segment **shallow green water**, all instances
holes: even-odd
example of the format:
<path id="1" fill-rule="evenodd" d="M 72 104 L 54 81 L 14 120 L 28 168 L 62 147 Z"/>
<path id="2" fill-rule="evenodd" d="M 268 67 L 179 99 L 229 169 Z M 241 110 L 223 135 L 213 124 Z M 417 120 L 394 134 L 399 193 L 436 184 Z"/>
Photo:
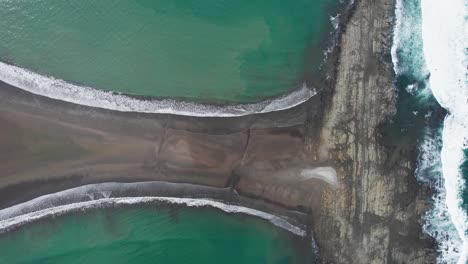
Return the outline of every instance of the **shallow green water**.
<path id="1" fill-rule="evenodd" d="M 311 263 L 311 249 L 307 242 L 258 218 L 229 214 L 206 208 L 177 208 L 139 207 L 97 209 L 79 214 L 73 214 L 51 219 L 45 219 L 0 236 L 0 263 L 32 263 L 36 264 L 55 263 L 67 264 L 74 263 L 143 263 L 189 263 L 260 264 Z"/>
<path id="2" fill-rule="evenodd" d="M 338 0 L 297 0 L 293 1 L 271 0 L 207 0 L 203 1 L 193 0 L 85 0 L 72 2 L 57 0 L 28 0 L 12 1 L 0 0 L 0 59 L 25 67 L 39 73 L 53 76 L 92 87 L 138 95 L 166 97 L 183 97 L 195 100 L 248 102 L 284 93 L 289 90 L 300 87 L 306 78 L 321 61 L 324 42 L 331 28 L 329 17 Z"/>

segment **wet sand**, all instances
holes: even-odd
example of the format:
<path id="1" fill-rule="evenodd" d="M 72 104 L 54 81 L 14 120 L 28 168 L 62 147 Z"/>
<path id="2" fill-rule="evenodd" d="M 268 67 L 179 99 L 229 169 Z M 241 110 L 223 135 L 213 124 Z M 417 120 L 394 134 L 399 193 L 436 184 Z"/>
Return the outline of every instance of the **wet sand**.
<path id="1" fill-rule="evenodd" d="M 4 208 L 42 195 L 86 184 L 115 181 L 120 182 L 161 181 L 187 183 L 216 187 L 230 187 L 243 196 L 264 200 L 285 207 L 309 211 L 319 204 L 321 189 L 329 184 L 317 177 L 305 179 L 299 175 L 301 169 L 314 167 L 303 154 L 305 125 L 308 108 L 319 98 L 313 98 L 305 104 L 283 111 L 233 118 L 202 118 L 155 114 L 124 113 L 76 105 L 31 94 L 4 83 L 0 83 L 0 172 L 0 208 Z"/>
<path id="2" fill-rule="evenodd" d="M 423 233 L 421 218 L 430 206 L 431 189 L 418 183 L 414 175 L 417 149 L 412 145 L 401 146 L 390 140 L 385 130 L 395 112 L 397 98 L 395 89 L 393 66 L 389 60 L 394 22 L 394 0 L 363 1 L 358 0 L 341 19 L 336 43 L 325 68 L 330 77 L 321 85 L 322 91 L 303 104 L 285 111 L 234 118 L 194 118 L 166 115 L 119 113 L 75 105 L 35 96 L 5 84 L 0 85 L 0 209 L 41 195 L 89 183 L 114 181 L 129 182 L 156 180 L 229 188 L 256 203 L 275 204 L 280 207 L 307 212 L 307 222 L 313 231 L 321 260 L 325 263 L 434 263 L 436 258 L 436 245 L 431 238 Z M 303 169 L 312 169 L 331 165 L 337 172 L 339 187 L 332 186 L 310 171 L 304 173 Z"/>

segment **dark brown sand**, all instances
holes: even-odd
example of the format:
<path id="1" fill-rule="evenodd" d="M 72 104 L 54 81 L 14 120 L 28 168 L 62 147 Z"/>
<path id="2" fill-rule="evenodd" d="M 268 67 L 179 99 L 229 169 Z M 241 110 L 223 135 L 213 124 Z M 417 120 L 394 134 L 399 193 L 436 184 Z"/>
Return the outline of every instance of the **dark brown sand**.
<path id="1" fill-rule="evenodd" d="M 416 147 L 409 145 L 402 148 L 387 139 L 382 128 L 389 124 L 394 113 L 396 98 L 393 67 L 389 60 L 393 29 L 394 0 L 355 1 L 351 9 L 340 18 L 341 25 L 335 47 L 325 67 L 329 77 L 321 87 L 321 92 L 304 104 L 285 111 L 235 118 L 193 118 L 176 116 L 113 112 L 70 104 L 32 95 L 0 82 L 0 208 L 28 200 L 36 196 L 85 184 L 110 181 L 131 182 L 154 180 L 231 188 L 231 193 L 237 193 L 256 203 L 275 204 L 287 209 L 299 209 L 307 214 L 307 222 L 317 242 L 319 255 L 323 263 L 436 263 L 436 244 L 422 232 L 421 218 L 429 207 L 430 188 L 419 185 L 414 176 Z M 317 178 L 301 177 L 301 169 L 330 165 L 338 172 L 339 188 L 328 188 L 329 184 Z"/>
<path id="2" fill-rule="evenodd" d="M 290 173 L 280 172 L 291 167 L 303 168 L 312 166 L 304 163 L 303 148 L 307 103 L 288 110 L 272 113 L 230 118 L 200 118 L 154 114 L 126 113 L 81 106 L 34 95 L 0 82 L 0 201 L 0 209 L 44 194 L 85 184 L 112 181 L 124 182 L 155 181 L 182 182 L 217 187 L 231 187 L 241 194 L 254 198 L 258 198 L 291 208 L 308 208 L 313 200 L 319 200 L 319 190 L 326 184 L 317 179 L 304 181 Z"/>

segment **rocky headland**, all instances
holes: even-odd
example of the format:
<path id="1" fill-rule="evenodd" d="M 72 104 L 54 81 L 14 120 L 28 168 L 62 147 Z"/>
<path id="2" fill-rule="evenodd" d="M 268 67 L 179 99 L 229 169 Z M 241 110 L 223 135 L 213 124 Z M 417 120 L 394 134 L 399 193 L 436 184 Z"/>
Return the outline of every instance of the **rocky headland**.
<path id="1" fill-rule="evenodd" d="M 433 241 L 422 233 L 420 220 L 428 205 L 429 189 L 418 184 L 414 176 L 416 153 L 415 146 L 397 144 L 390 139 L 385 131 L 395 113 L 396 93 L 390 54 L 392 40 L 394 0 L 359 0 L 347 16 L 343 15 L 344 22 L 339 42 L 330 59 L 330 79 L 317 95 L 300 105 L 284 111 L 229 118 L 203 118 L 156 114 L 124 113 L 66 103 L 32 94 L 0 82 L 0 209 L 20 203 L 41 195 L 91 183 L 159 181 L 194 184 L 229 189 L 251 201 L 257 201 L 306 214 L 306 220 L 318 245 L 320 258 L 323 263 L 433 263 L 436 258 Z"/>
<path id="2" fill-rule="evenodd" d="M 434 241 L 421 232 L 421 217 L 428 207 L 430 191 L 427 187 L 418 184 L 414 174 L 416 167 L 416 149 L 414 145 L 401 145 L 391 139 L 386 132 L 396 111 L 396 89 L 394 85 L 394 74 L 390 54 L 392 39 L 395 0 L 378 0 L 376 1 L 357 1 L 354 12 L 350 17 L 342 36 L 335 83 L 327 93 L 322 93 L 323 122 L 320 130 L 314 129 L 306 147 L 310 157 L 315 157 L 319 161 L 330 161 L 337 172 L 341 186 L 335 191 L 328 189 L 322 193 L 320 209 L 313 213 L 313 229 L 320 248 L 321 255 L 325 263 L 435 263 Z"/>

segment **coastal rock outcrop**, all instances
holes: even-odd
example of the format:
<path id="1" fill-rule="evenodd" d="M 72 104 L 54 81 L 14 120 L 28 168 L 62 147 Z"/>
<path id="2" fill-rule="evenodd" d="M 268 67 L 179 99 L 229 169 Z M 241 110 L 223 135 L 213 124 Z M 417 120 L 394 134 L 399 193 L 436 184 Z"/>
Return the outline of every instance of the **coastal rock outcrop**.
<path id="1" fill-rule="evenodd" d="M 318 211 L 313 211 L 313 228 L 323 262 L 328 263 L 435 263 L 434 246 L 432 240 L 423 235 L 420 221 L 422 213 L 427 209 L 426 200 L 428 196 L 427 190 L 417 183 L 414 175 L 416 151 L 413 146 L 400 145 L 387 138 L 385 130 L 395 112 L 396 92 L 393 81 L 394 75 L 390 59 L 390 49 L 392 41 L 394 6 L 394 0 L 362 0 L 355 3 L 354 12 L 350 17 L 342 37 L 335 85 L 322 94 L 324 112 L 322 128 L 318 139 L 315 132 L 311 133 L 306 150 L 314 161 L 324 162 L 329 161 L 337 171 L 340 187 L 336 190 L 327 189 L 322 195 L 321 203 Z"/>
<path id="2" fill-rule="evenodd" d="M 418 184 L 414 175 L 416 155 L 415 145 L 404 145 L 390 139 L 386 130 L 391 124 L 397 98 L 393 82 L 394 75 L 390 59 L 393 25 L 394 0 L 357 0 L 347 21 L 338 47 L 332 57 L 338 59 L 331 75 L 334 81 L 305 103 L 283 111 L 229 118 L 202 118 L 155 114 L 124 113 L 77 105 L 35 95 L 0 82 L 0 206 L 4 208 L 49 193 L 86 184 L 112 181 L 125 182 L 157 181 L 178 182 L 226 188 L 254 201 L 264 201 L 306 213 L 323 263 L 435 263 L 434 242 L 422 233 L 421 216 L 427 209 L 430 190 Z"/>

